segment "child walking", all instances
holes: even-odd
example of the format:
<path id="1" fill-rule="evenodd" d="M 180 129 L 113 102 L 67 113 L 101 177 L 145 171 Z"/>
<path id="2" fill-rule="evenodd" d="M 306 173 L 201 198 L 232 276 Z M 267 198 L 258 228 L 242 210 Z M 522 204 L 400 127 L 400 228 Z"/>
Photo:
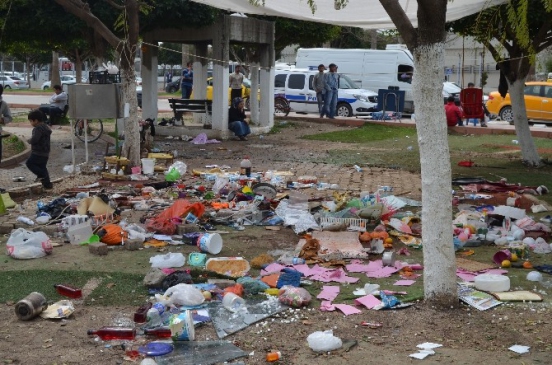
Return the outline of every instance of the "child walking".
<path id="1" fill-rule="evenodd" d="M 44 121 L 47 117 L 39 110 L 32 110 L 28 115 L 28 119 L 33 127 L 32 136 L 28 141 L 32 148 L 31 155 L 25 163 L 29 170 L 37 176 L 36 182 L 41 182 L 44 189 L 49 191 L 53 188 L 47 168 L 47 163 L 49 158 L 50 148 L 50 137 L 52 132 L 49 126 Z"/>

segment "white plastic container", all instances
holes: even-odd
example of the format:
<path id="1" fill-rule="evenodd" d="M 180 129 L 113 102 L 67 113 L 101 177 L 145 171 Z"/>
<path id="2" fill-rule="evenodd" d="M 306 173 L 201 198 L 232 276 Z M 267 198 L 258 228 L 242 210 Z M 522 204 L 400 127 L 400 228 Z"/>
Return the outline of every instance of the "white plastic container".
<path id="1" fill-rule="evenodd" d="M 144 158 L 142 160 L 141 158 L 142 166 L 142 173 L 146 175 L 154 174 L 155 160 L 156 159 Z"/>
<path id="2" fill-rule="evenodd" d="M 502 275 L 488 274 L 483 274 L 475 277 L 475 285 L 476 289 L 489 292 L 504 292 L 510 290 L 510 279 L 506 276 Z"/>

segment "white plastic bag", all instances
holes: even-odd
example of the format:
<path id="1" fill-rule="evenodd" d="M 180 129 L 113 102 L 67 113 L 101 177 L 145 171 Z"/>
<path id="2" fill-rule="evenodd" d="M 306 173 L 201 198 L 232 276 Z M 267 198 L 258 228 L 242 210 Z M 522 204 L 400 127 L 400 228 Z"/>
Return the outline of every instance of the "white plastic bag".
<path id="1" fill-rule="evenodd" d="M 42 257 L 52 253 L 53 248 L 49 238 L 44 232 L 33 232 L 20 228 L 11 233 L 6 245 L 7 249 L 7 255 L 17 259 L 29 259 Z"/>
<path id="2" fill-rule="evenodd" d="M 153 268 L 165 268 L 180 267 L 184 266 L 185 262 L 185 256 L 181 253 L 170 253 L 170 252 L 164 255 L 157 255 L 150 258 L 150 263 Z"/>
<path id="3" fill-rule="evenodd" d="M 176 161 L 165 171 L 170 172 L 173 168 L 177 170 L 181 176 L 184 176 L 187 170 L 187 166 L 184 162 L 180 161 Z"/>
<path id="4" fill-rule="evenodd" d="M 334 335 L 332 330 L 327 330 L 325 331 L 317 331 L 311 334 L 307 337 L 307 341 L 309 346 L 313 351 L 318 352 L 332 351 L 342 347 L 342 340 Z"/>
<path id="5" fill-rule="evenodd" d="M 220 190 L 224 188 L 229 182 L 229 179 L 225 177 L 216 177 L 215 183 L 214 184 L 212 188 L 213 193 L 218 194 L 219 194 Z"/>
<path id="6" fill-rule="evenodd" d="M 165 292 L 163 296 L 156 295 L 156 300 L 167 306 L 175 305 L 176 306 L 195 306 L 199 305 L 203 303 L 205 299 L 201 291 L 192 285 L 188 284 L 178 284 L 171 287 Z"/>

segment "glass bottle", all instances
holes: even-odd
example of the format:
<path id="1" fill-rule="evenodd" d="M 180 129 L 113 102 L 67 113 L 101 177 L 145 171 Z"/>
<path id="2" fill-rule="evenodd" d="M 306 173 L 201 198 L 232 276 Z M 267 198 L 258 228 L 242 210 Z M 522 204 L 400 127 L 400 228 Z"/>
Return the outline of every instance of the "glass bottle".
<path id="1" fill-rule="evenodd" d="M 88 335 L 95 335 L 99 337 L 103 340 L 134 340 L 136 335 L 136 328 L 114 327 L 103 327 L 97 330 L 87 330 Z"/>
<path id="2" fill-rule="evenodd" d="M 172 333 L 169 327 L 157 327 L 157 328 L 149 329 L 144 329 L 144 334 L 147 336 L 154 336 L 157 338 L 168 338 L 172 337 Z"/>
<path id="3" fill-rule="evenodd" d="M 69 298 L 76 299 L 81 298 L 82 296 L 82 290 L 68 285 L 60 284 L 55 284 L 54 286 L 57 292 L 61 295 Z"/>
<path id="4" fill-rule="evenodd" d="M 135 312 L 134 315 L 134 322 L 139 323 L 143 323 L 147 322 L 147 314 L 148 310 L 152 307 L 152 303 L 146 303 L 138 308 Z"/>

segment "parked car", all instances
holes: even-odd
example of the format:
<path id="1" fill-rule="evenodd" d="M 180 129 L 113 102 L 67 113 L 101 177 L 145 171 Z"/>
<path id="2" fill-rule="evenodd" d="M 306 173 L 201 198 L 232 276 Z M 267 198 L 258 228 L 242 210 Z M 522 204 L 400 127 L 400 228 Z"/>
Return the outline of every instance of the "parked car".
<path id="1" fill-rule="evenodd" d="M 174 93 L 180 90 L 181 82 L 181 78 L 179 77 L 174 80 L 166 84 L 165 89 L 166 92 L 169 93 Z"/>
<path id="2" fill-rule="evenodd" d="M 76 77 L 69 75 L 62 75 L 60 78 L 61 83 L 62 87 L 64 85 L 69 85 L 76 84 L 77 82 Z M 41 89 L 44 90 L 51 88 L 51 81 L 47 81 L 42 84 Z M 87 82 L 87 80 L 85 81 L 81 81 L 83 82 Z"/>
<path id="3" fill-rule="evenodd" d="M 524 90 L 524 97 L 527 114 L 527 118 L 531 120 L 538 120 L 552 125 L 552 83 L 544 82 L 526 82 Z M 501 120 L 509 122 L 512 126 L 514 123 L 514 117 L 509 93 L 503 99 L 497 90 L 488 94 L 490 95 L 486 105 L 490 113 L 498 115 Z"/>
<path id="4" fill-rule="evenodd" d="M 318 104 L 316 93 L 312 87 L 312 80 L 314 76 L 318 71 L 299 68 L 288 70 L 275 70 L 275 77 L 274 90 L 275 94 L 282 94 L 289 101 L 292 111 L 300 113 L 318 113 Z M 340 79 L 336 112 L 336 116 L 349 117 L 360 115 L 368 115 L 377 110 L 377 102 L 378 94 L 370 90 L 360 89 L 356 83 L 346 75 L 340 73 Z"/>
<path id="5" fill-rule="evenodd" d="M 443 82 L 443 89 L 442 93 L 444 100 L 445 105 L 447 103 L 447 99 L 449 96 L 453 96 L 456 100 L 460 101 L 460 93 L 462 89 L 455 83 L 451 82 Z"/>
<path id="6" fill-rule="evenodd" d="M 14 76 L 0 76 L 0 84 L 2 84 L 5 90 L 6 89 L 28 89 L 30 86 L 27 81 L 24 80 Z"/>

